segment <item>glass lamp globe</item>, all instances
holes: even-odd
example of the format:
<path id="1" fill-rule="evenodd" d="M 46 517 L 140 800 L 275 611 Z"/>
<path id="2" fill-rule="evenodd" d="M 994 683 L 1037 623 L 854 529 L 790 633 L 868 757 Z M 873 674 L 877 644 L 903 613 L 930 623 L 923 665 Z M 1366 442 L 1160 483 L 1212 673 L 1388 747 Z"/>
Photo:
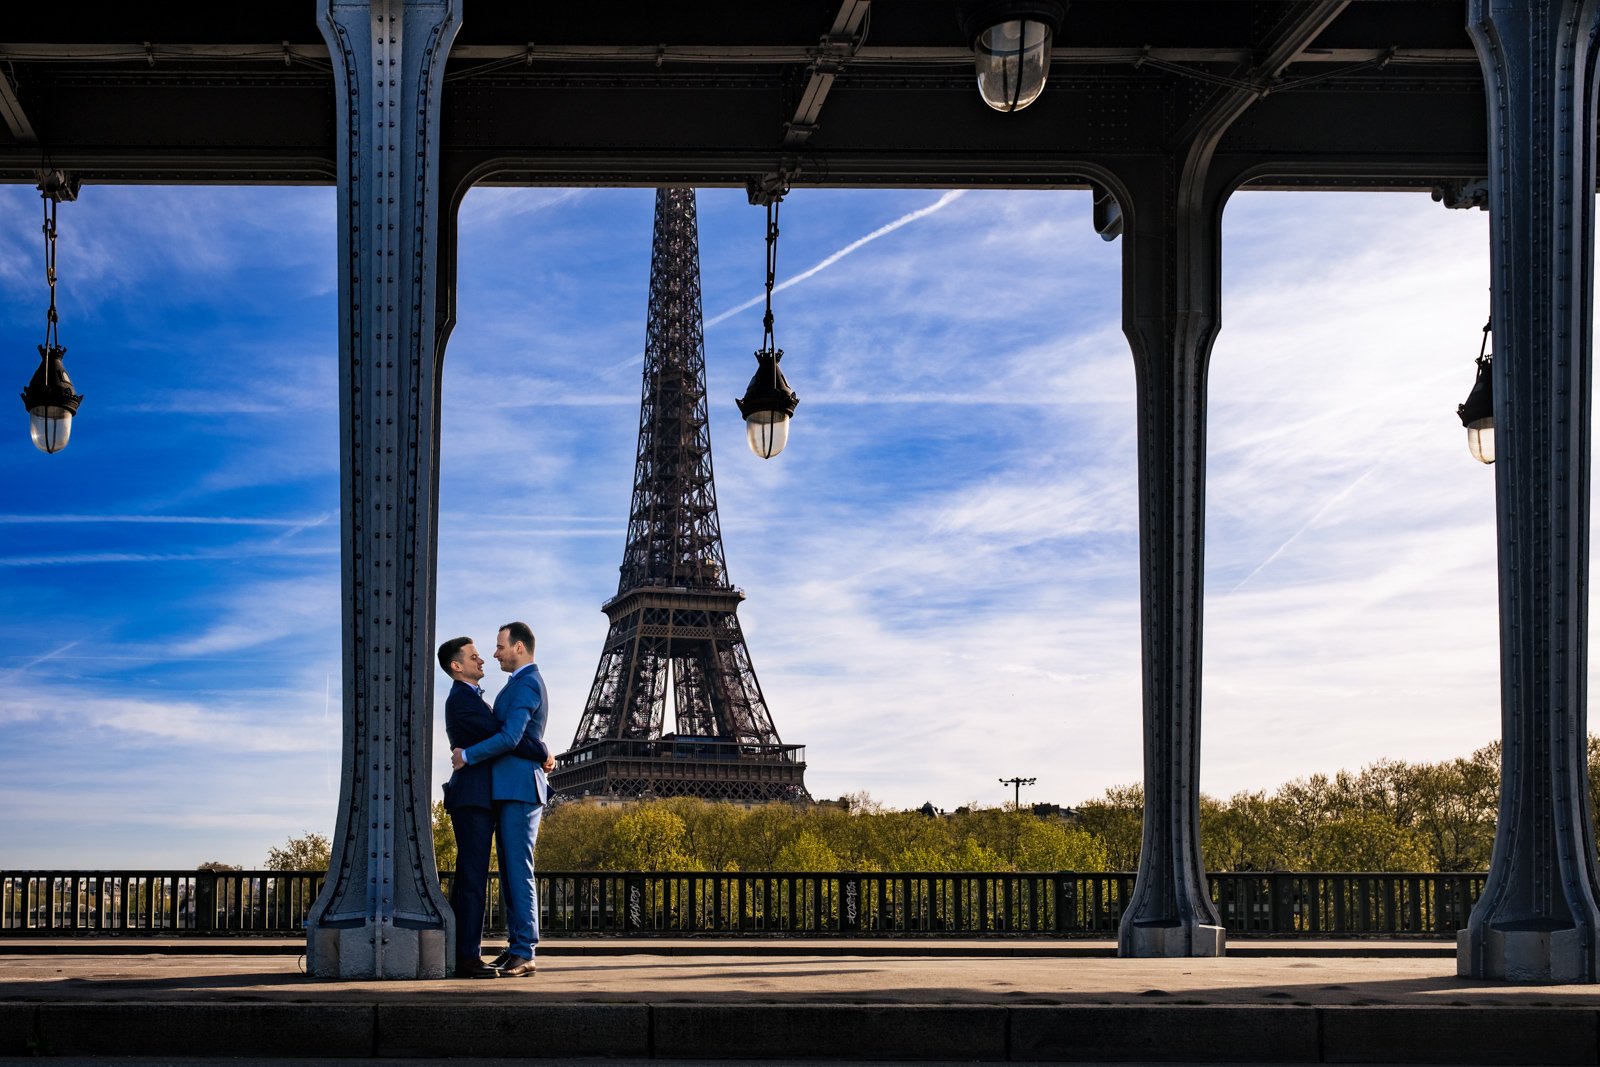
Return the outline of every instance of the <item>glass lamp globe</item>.
<path id="1" fill-rule="evenodd" d="M 1474 458 L 1485 464 L 1495 463 L 1494 423 L 1492 417 L 1467 426 L 1469 450 Z"/>
<path id="2" fill-rule="evenodd" d="M 1053 32 L 1047 23 L 1030 19 L 1012 19 L 990 26 L 978 35 L 975 44 L 977 81 L 981 97 L 989 107 L 1002 112 L 1018 111 L 1034 102 L 1044 87 L 1049 69 Z"/>
<path id="3" fill-rule="evenodd" d="M 736 402 L 747 426 L 747 439 L 753 452 L 760 458 L 769 459 L 780 453 L 786 445 L 790 419 L 797 407 L 798 398 L 788 384 L 779 366 L 783 351 L 765 348 L 755 353 L 759 367 L 750 381 L 745 395 Z"/>
<path id="4" fill-rule="evenodd" d="M 50 406 L 30 410 L 30 433 L 33 444 L 40 451 L 51 454 L 61 451 L 70 441 L 73 412 L 63 407 Z"/>
<path id="5" fill-rule="evenodd" d="M 789 431 L 790 417 L 781 411 L 754 411 L 746 418 L 747 438 L 751 450 L 760 458 L 769 459 L 782 452 L 786 445 Z"/>

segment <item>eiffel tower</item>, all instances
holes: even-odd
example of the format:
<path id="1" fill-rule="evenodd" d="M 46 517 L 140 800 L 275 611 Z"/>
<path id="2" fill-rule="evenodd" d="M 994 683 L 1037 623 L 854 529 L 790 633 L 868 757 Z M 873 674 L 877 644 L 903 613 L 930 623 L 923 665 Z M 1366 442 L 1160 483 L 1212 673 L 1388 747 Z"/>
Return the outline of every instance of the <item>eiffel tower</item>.
<path id="1" fill-rule="evenodd" d="M 736 611 L 745 594 L 728 583 L 713 480 L 706 394 L 695 196 L 693 188 L 662 188 L 656 198 L 640 429 L 629 525 L 617 594 L 602 606 L 611 623 L 580 725 L 551 782 L 563 796 L 686 796 L 735 801 L 806 801 L 804 747 L 781 743 L 755 675 Z M 663 733 L 670 693 L 675 709 L 675 730 Z"/>

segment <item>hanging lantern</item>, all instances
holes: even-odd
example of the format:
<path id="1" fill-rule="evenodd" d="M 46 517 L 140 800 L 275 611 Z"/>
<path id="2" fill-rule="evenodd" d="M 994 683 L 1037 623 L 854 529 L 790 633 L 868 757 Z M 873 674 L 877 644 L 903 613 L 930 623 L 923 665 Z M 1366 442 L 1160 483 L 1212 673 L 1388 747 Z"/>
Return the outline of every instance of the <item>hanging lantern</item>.
<path id="1" fill-rule="evenodd" d="M 56 300 L 56 210 L 60 201 L 76 199 L 78 182 L 61 171 L 41 171 L 39 187 L 44 204 L 45 263 L 49 297 L 45 343 L 38 346 L 41 363 L 21 395 L 30 418 L 30 434 L 34 445 L 41 451 L 52 454 L 66 447 L 71 436 L 73 418 L 83 398 L 74 391 L 62 360 L 66 350 L 59 342 Z"/>
<path id="2" fill-rule="evenodd" d="M 759 367 L 748 385 L 745 395 L 736 402 L 746 423 L 748 444 L 759 458 L 769 459 L 780 453 L 787 443 L 790 419 L 798 405 L 798 398 L 789 386 L 779 366 L 784 351 L 775 347 L 772 296 L 775 280 L 779 204 L 787 189 L 787 179 L 781 175 L 762 181 L 752 181 L 748 188 L 751 204 L 765 204 L 767 215 L 766 251 L 766 305 L 762 348 L 755 352 Z"/>
<path id="3" fill-rule="evenodd" d="M 755 353 L 759 367 L 749 383 L 744 397 L 736 402 L 746 422 L 748 443 L 755 455 L 768 460 L 780 453 L 786 445 L 790 419 L 798 405 L 798 398 L 789 386 L 779 366 L 783 351 L 767 349 Z"/>
<path id="4" fill-rule="evenodd" d="M 30 433 L 34 446 L 45 453 L 55 453 L 66 447 L 70 439 L 73 418 L 83 397 L 73 391 L 72 384 L 63 365 L 64 347 L 40 345 L 38 349 L 41 357 L 41 363 L 21 396 L 30 416 Z"/>
<path id="5" fill-rule="evenodd" d="M 1493 400 L 1492 355 L 1487 349 L 1492 324 L 1485 324 L 1484 337 L 1476 363 L 1477 367 L 1475 382 L 1465 402 L 1458 406 L 1458 414 L 1468 433 L 1469 450 L 1474 458 L 1485 464 L 1493 464 L 1496 458 L 1494 434 L 1495 425 Z"/>

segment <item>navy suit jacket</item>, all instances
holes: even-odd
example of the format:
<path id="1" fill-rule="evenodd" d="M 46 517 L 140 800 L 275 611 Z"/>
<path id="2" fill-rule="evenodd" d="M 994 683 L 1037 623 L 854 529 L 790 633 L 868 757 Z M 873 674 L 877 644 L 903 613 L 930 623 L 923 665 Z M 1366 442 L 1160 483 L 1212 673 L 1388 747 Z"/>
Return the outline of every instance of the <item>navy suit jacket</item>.
<path id="1" fill-rule="evenodd" d="M 544 683 L 537 667 L 530 664 L 509 680 L 496 697 L 493 714 L 501 724 L 498 734 L 466 749 L 464 754 L 469 766 L 487 762 L 490 770 L 492 799 L 497 800 L 515 800 L 537 805 L 548 800 L 549 788 L 545 773 L 539 763 L 524 757 L 516 749 L 524 736 L 541 741 L 548 717 L 548 709 Z"/>
<path id="2" fill-rule="evenodd" d="M 458 680 L 453 683 L 446 702 L 446 731 L 451 747 L 466 749 L 500 733 L 504 725 L 474 687 Z M 490 808 L 492 804 L 492 763 L 484 762 L 468 765 L 454 772 L 444 787 L 444 803 L 447 810 L 468 807 Z M 543 764 L 548 754 L 541 740 L 525 736 L 513 751 L 525 759 Z"/>

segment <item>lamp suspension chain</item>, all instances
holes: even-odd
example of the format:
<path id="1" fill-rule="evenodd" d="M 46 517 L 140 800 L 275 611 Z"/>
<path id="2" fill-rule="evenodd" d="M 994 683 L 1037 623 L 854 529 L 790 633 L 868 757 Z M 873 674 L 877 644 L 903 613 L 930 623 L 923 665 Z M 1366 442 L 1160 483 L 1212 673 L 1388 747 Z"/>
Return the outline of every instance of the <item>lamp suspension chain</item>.
<path id="1" fill-rule="evenodd" d="M 59 321 L 56 300 L 57 270 L 57 229 L 56 220 L 57 198 L 46 191 L 42 196 L 44 216 L 43 229 L 45 240 L 45 267 L 49 298 L 45 344 L 47 348 L 59 347 L 58 325 Z"/>
<path id="2" fill-rule="evenodd" d="M 777 244 L 779 234 L 778 213 L 781 201 L 778 197 L 768 200 L 766 207 L 767 225 L 766 242 L 765 309 L 764 321 L 763 348 L 769 352 L 775 350 L 774 329 L 774 319 L 771 302 L 775 284 Z"/>

